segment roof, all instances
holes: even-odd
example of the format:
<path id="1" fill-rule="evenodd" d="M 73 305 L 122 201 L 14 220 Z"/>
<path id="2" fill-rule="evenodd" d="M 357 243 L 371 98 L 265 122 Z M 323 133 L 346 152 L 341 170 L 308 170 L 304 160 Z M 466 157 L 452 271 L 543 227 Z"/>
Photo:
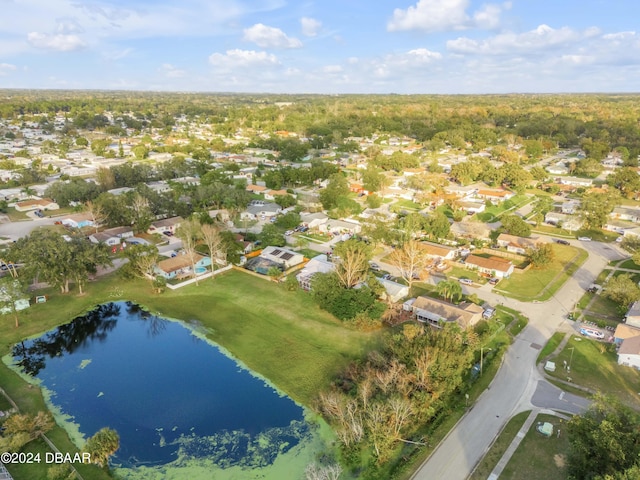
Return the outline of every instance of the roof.
<path id="1" fill-rule="evenodd" d="M 247 191 L 260 192 L 267 190 L 268 189 L 264 186 L 257 185 L 251 184 L 252 185 L 247 185 L 246 189 Z"/>
<path id="2" fill-rule="evenodd" d="M 466 258 L 465 263 L 477 266 L 481 268 L 498 271 L 505 272 L 509 271 L 513 266 L 512 262 L 499 257 L 493 256 L 486 258 L 471 254 Z"/>
<path id="3" fill-rule="evenodd" d="M 640 316 L 640 301 L 635 301 L 631 306 L 627 312 L 625 316 L 628 317 L 633 317 Z"/>
<path id="4" fill-rule="evenodd" d="M 502 198 L 512 193 L 512 192 L 505 190 L 479 190 L 477 194 L 481 196 L 487 196 L 498 197 Z"/>
<path id="5" fill-rule="evenodd" d="M 53 200 L 45 198 L 46 199 L 34 199 L 17 202 L 16 205 L 20 207 L 38 206 L 42 206 L 45 207 L 51 204 L 56 203 Z"/>
<path id="6" fill-rule="evenodd" d="M 289 193 L 285 190 L 269 190 L 269 192 L 268 193 L 273 196 L 283 196 L 288 194 Z"/>
<path id="7" fill-rule="evenodd" d="M 91 213 L 85 212 L 74 214 L 64 217 L 63 222 L 66 220 L 71 220 L 77 222 L 87 221 L 88 220 L 93 221 L 93 217 Z"/>
<path id="8" fill-rule="evenodd" d="M 622 323 L 618 324 L 614 333 L 614 338 L 624 339 L 631 338 L 636 336 L 640 336 L 640 328 L 636 328 Z"/>
<path id="9" fill-rule="evenodd" d="M 125 233 L 131 232 L 134 230 L 130 227 L 124 226 L 120 226 L 118 227 L 114 227 L 109 229 L 105 229 L 102 233 L 105 233 L 113 236 L 117 236 L 122 234 Z"/>
<path id="10" fill-rule="evenodd" d="M 166 273 L 171 273 L 178 270 L 191 266 L 191 261 L 188 255 L 177 255 L 176 257 L 168 258 L 157 263 L 158 268 Z M 205 256 L 196 253 L 196 258 L 194 263 L 196 263 Z"/>
<path id="11" fill-rule="evenodd" d="M 618 355 L 625 354 L 630 355 L 628 354 L 635 355 L 640 355 L 640 336 L 634 336 L 636 337 L 631 337 L 624 340 L 621 344 L 618 350 Z"/>
<path id="12" fill-rule="evenodd" d="M 431 243 L 425 242 L 420 243 L 423 245 L 425 253 L 428 255 L 443 257 L 447 256 L 451 252 L 456 250 L 455 248 L 447 246 Z"/>
<path id="13" fill-rule="evenodd" d="M 153 222 L 152 223 L 151 225 L 156 228 L 163 227 L 170 227 L 178 224 L 184 221 L 183 217 L 177 216 Z"/>
<path id="14" fill-rule="evenodd" d="M 522 237 L 504 233 L 501 233 L 497 238 L 498 242 L 506 242 L 510 245 L 517 247 L 524 248 L 533 248 L 541 241 L 540 237 L 534 236 L 528 237 Z"/>
<path id="15" fill-rule="evenodd" d="M 423 296 L 418 296 L 413 304 L 413 308 L 433 313 L 438 315 L 446 320 L 451 322 L 456 321 L 461 327 L 465 328 L 474 325 L 481 317 L 483 312 L 483 308 L 472 303 L 463 303 L 459 305 L 455 305 L 441 300 Z"/>

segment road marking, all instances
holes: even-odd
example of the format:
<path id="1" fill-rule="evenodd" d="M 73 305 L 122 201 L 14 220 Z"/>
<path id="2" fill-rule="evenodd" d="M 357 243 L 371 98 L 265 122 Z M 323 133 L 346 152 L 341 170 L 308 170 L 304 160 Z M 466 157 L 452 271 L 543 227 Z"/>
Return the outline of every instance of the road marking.
<path id="1" fill-rule="evenodd" d="M 566 392 L 562 391 L 559 396 L 559 399 L 562 400 L 563 400 L 565 393 Z"/>

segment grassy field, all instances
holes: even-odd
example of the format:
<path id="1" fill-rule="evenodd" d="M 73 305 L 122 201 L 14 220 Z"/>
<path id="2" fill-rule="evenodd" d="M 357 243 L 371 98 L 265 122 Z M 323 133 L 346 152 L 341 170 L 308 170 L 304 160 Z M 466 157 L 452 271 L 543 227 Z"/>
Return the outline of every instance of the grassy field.
<path id="1" fill-rule="evenodd" d="M 536 363 L 538 363 L 546 357 L 555 351 L 567 334 L 563 332 L 555 332 L 551 338 L 543 348 L 540 352 L 537 358 Z"/>
<path id="2" fill-rule="evenodd" d="M 533 201 L 533 198 L 526 195 L 515 195 L 512 199 L 502 202 L 499 204 L 487 208 L 482 212 L 475 215 L 480 221 L 488 223 L 496 221 L 499 217 L 507 212 L 515 210 Z"/>
<path id="3" fill-rule="evenodd" d="M 543 269 L 531 269 L 520 274 L 513 274 L 510 278 L 502 280 L 495 290 L 508 296 L 524 301 L 538 300 L 543 301 L 549 299 L 571 276 L 588 257 L 588 253 L 584 250 L 569 246 L 553 244 L 554 258 L 550 264 Z"/>
<path id="4" fill-rule="evenodd" d="M 615 350 L 612 345 L 576 336 L 572 336 L 568 343 L 559 355 L 552 359 L 560 366 L 566 361 L 571 367 L 570 374 L 561 367 L 549 375 L 564 380 L 569 375 L 575 384 L 615 396 L 625 403 L 640 409 L 640 371 L 632 368 L 618 365 Z"/>
<path id="5" fill-rule="evenodd" d="M 628 259 L 623 262 L 618 264 L 618 268 L 623 268 L 627 269 L 640 270 L 640 265 L 636 264 L 632 259 Z"/>
<path id="6" fill-rule="evenodd" d="M 557 237 L 566 238 L 570 239 L 575 237 L 575 232 L 571 232 L 567 230 L 553 226 L 541 224 L 532 228 L 532 233 L 535 233 L 549 235 Z"/>
<path id="7" fill-rule="evenodd" d="M 100 303 L 119 300 L 129 300 L 145 306 L 153 313 L 186 321 L 196 321 L 206 328 L 208 337 L 222 346 L 252 370 L 265 377 L 286 394 L 305 405 L 311 405 L 319 391 L 327 387 L 336 374 L 378 340 L 378 333 L 362 333 L 344 328 L 341 323 L 319 308 L 308 294 L 301 291 L 288 292 L 279 285 L 239 272 L 233 271 L 218 278 L 159 295 L 153 295 L 148 282 L 137 281 L 125 282 L 114 276 L 89 284 L 85 296 L 63 295 L 50 291 L 50 300 L 45 304 L 35 305 L 21 314 L 20 328 L 13 328 L 13 319 L 5 317 L 0 325 L 0 352 L 5 356 L 15 343 L 25 338 L 40 334 L 60 324 L 66 323 Z M 27 384 L 5 365 L 0 363 L 0 384 L 24 412 L 37 412 L 46 408 L 39 390 Z M 58 427 L 49 436 L 62 452 L 72 452 L 76 449 L 63 430 Z M 108 478 L 95 468 L 87 466 L 82 473 L 86 480 Z M 34 470 L 30 476 L 19 476 L 16 472 L 16 479 L 37 477 Z M 46 478 L 46 472 L 37 478 Z"/>
<path id="8" fill-rule="evenodd" d="M 526 420 L 531 411 L 526 411 L 518 414 L 511 418 L 500 434 L 470 476 L 468 480 L 486 480 L 502 457 L 504 453 L 507 449 Z"/>
<path id="9" fill-rule="evenodd" d="M 551 415 L 539 414 L 500 476 L 500 480 L 549 479 L 560 479 L 566 477 L 565 464 L 567 454 L 569 450 L 569 443 L 563 420 Z M 554 426 L 554 434 L 550 437 L 545 437 L 535 430 L 538 422 L 551 422 Z M 555 435 L 560 428 L 560 436 Z"/>

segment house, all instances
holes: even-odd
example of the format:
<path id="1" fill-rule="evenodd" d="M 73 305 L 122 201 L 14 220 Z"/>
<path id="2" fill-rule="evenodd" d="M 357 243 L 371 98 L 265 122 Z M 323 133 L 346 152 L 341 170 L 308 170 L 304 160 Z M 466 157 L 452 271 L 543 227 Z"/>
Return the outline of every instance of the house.
<path id="1" fill-rule="evenodd" d="M 331 233 L 335 235 L 340 234 L 348 234 L 355 235 L 361 231 L 361 224 L 352 221 L 334 220 L 328 220 L 327 222 L 320 225 L 319 230 L 326 233 Z"/>
<path id="2" fill-rule="evenodd" d="M 320 227 L 320 225 L 324 224 L 328 221 L 329 217 L 323 213 L 320 212 L 316 213 L 301 213 L 300 218 L 301 216 L 301 223 L 306 226 L 310 229 L 315 229 Z"/>
<path id="3" fill-rule="evenodd" d="M 151 226 L 147 231 L 148 234 L 155 234 L 153 233 L 163 234 L 169 232 L 175 234 L 180 225 L 184 220 L 181 216 L 173 217 L 152 222 Z"/>
<path id="4" fill-rule="evenodd" d="M 640 223 L 640 208 L 624 207 L 617 207 L 608 215 L 613 219 L 628 221 L 635 223 Z"/>
<path id="5" fill-rule="evenodd" d="M 441 328 L 441 322 L 456 322 L 462 329 L 474 326 L 481 320 L 484 309 L 481 307 L 472 303 L 464 302 L 458 305 L 455 305 L 445 301 L 424 296 L 419 296 L 412 303 L 411 308 L 418 321 L 426 323 L 437 328 Z"/>
<path id="6" fill-rule="evenodd" d="M 123 239 L 129 238 L 134 236 L 133 228 L 127 227 L 114 227 L 116 228 L 107 229 L 101 232 L 95 233 L 89 236 L 89 240 L 93 243 L 97 244 L 99 243 L 103 243 L 109 246 L 119 245 Z"/>
<path id="7" fill-rule="evenodd" d="M 461 222 L 455 222 L 451 224 L 450 231 L 456 237 L 468 239 L 476 239 L 489 240 L 490 236 L 491 228 L 484 223 L 475 221 L 463 221 Z"/>
<path id="8" fill-rule="evenodd" d="M 327 255 L 322 254 L 312 258 L 296 276 L 299 285 L 303 290 L 310 291 L 313 277 L 316 273 L 328 273 L 334 270 L 335 264 L 327 259 Z"/>
<path id="9" fill-rule="evenodd" d="M 274 203 L 265 203 L 261 205 L 259 204 L 249 205 L 245 211 L 240 213 L 240 217 L 243 221 L 245 219 L 252 220 L 257 220 L 259 219 L 264 220 L 268 218 L 274 217 L 280 213 L 281 213 L 282 209 L 280 206 Z"/>
<path id="10" fill-rule="evenodd" d="M 409 286 L 401 284 L 390 280 L 379 278 L 378 280 L 380 284 L 384 287 L 386 299 L 387 299 L 394 303 L 399 301 L 409 295 Z"/>
<path id="11" fill-rule="evenodd" d="M 266 191 L 269 190 L 264 186 L 252 184 L 250 184 L 246 186 L 246 191 L 252 193 L 258 194 L 262 194 Z"/>
<path id="12" fill-rule="evenodd" d="M 192 275 L 193 274 L 191 260 L 188 255 L 183 254 L 174 257 L 159 261 L 156 265 L 155 270 L 157 274 L 169 279 L 179 278 Z M 196 273 L 204 272 L 204 268 L 211 265 L 211 258 L 200 254 L 196 254 L 195 269 Z"/>
<path id="13" fill-rule="evenodd" d="M 576 200 L 569 200 L 571 201 L 562 202 L 559 206 L 561 213 L 572 215 L 576 214 L 579 210 L 580 208 L 581 202 Z M 556 205 L 553 206 L 556 207 Z"/>
<path id="14" fill-rule="evenodd" d="M 304 261 L 304 256 L 297 252 L 292 251 L 282 247 L 267 246 L 261 253 L 260 256 L 261 257 L 282 266 L 284 270 L 300 264 Z"/>
<path id="15" fill-rule="evenodd" d="M 613 335 L 615 344 L 618 346 L 621 345 L 624 340 L 637 336 L 640 336 L 640 328 L 633 327 L 624 323 L 619 323 Z"/>
<path id="16" fill-rule="evenodd" d="M 568 185 L 578 187 L 590 187 L 594 184 L 592 179 L 575 177 L 568 176 L 566 177 L 560 177 L 556 178 L 556 182 L 564 185 Z"/>
<path id="17" fill-rule="evenodd" d="M 79 213 L 64 217 L 60 222 L 65 226 L 72 228 L 81 228 L 94 225 L 93 216 L 89 213 Z"/>
<path id="18" fill-rule="evenodd" d="M 463 201 L 459 203 L 461 209 L 465 210 L 466 212 L 471 214 L 478 213 L 485 211 L 486 206 L 484 202 L 480 202 L 471 200 L 467 201 Z"/>
<path id="19" fill-rule="evenodd" d="M 429 258 L 435 259 L 439 261 L 444 260 L 454 260 L 456 256 L 457 249 L 452 247 L 429 242 L 420 242 L 424 247 L 425 255 Z"/>
<path id="20" fill-rule="evenodd" d="M 562 213 L 560 212 L 549 212 L 545 214 L 544 219 L 545 223 L 549 224 L 556 225 L 563 223 L 571 217 L 567 214 Z"/>
<path id="21" fill-rule="evenodd" d="M 635 224 L 627 221 L 619 220 L 608 219 L 605 223 L 602 228 L 605 230 L 612 231 L 624 235 L 627 230 L 633 230 L 636 226 Z"/>
<path id="22" fill-rule="evenodd" d="M 285 196 L 289 193 L 285 190 L 268 190 L 264 192 L 264 198 L 267 200 L 271 200 L 271 201 L 275 200 L 277 196 Z"/>
<path id="23" fill-rule="evenodd" d="M 16 211 L 23 212 L 27 211 L 40 210 L 55 210 L 59 209 L 59 205 L 51 199 L 45 198 L 43 199 L 32 199 L 19 202 L 16 203 L 15 206 Z"/>
<path id="24" fill-rule="evenodd" d="M 465 260 L 465 266 L 470 269 L 478 271 L 486 275 L 498 278 L 508 278 L 513 272 L 515 267 L 512 262 L 500 257 L 494 256 L 487 258 L 471 254 Z"/>
<path id="25" fill-rule="evenodd" d="M 635 301 L 631 306 L 627 312 L 625 316 L 624 322 L 629 326 L 640 328 L 640 301 Z"/>
<path id="26" fill-rule="evenodd" d="M 527 250 L 535 248 L 543 241 L 539 238 L 541 237 L 533 236 L 529 238 L 512 235 L 504 233 L 501 233 L 497 238 L 497 244 L 501 247 L 506 247 L 507 251 L 520 254 L 526 254 Z"/>
<path id="27" fill-rule="evenodd" d="M 640 369 L 640 335 L 623 340 L 617 352 L 618 358 L 618 365 L 629 366 Z"/>
<path id="28" fill-rule="evenodd" d="M 476 195 L 478 197 L 485 200 L 489 200 L 493 203 L 496 204 L 514 197 L 516 195 L 512 192 L 507 190 L 501 189 L 497 190 L 479 189 Z"/>
<path id="29" fill-rule="evenodd" d="M 548 172 L 554 175 L 565 175 L 569 173 L 569 168 L 563 163 L 565 162 L 559 162 L 557 163 L 546 167 L 547 172 Z"/>
<path id="30" fill-rule="evenodd" d="M 246 241 L 243 235 L 236 233 L 234 236 L 235 241 L 241 243 L 242 245 L 242 252 L 243 254 L 247 254 L 254 250 L 255 246 L 255 243 L 250 241 Z"/>

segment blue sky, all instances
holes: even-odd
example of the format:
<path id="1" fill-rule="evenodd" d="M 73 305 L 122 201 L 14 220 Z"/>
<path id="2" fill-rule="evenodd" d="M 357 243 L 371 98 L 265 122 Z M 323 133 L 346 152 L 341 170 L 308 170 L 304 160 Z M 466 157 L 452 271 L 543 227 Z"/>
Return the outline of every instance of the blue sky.
<path id="1" fill-rule="evenodd" d="M 294 93 L 402 93 L 619 92 L 639 91 L 640 81 L 640 32 L 636 32 L 640 10 L 639 0 L 515 0 L 500 2 L 468 0 L 180 0 L 0 0 L 0 88 L 125 89 L 183 91 Z"/>

